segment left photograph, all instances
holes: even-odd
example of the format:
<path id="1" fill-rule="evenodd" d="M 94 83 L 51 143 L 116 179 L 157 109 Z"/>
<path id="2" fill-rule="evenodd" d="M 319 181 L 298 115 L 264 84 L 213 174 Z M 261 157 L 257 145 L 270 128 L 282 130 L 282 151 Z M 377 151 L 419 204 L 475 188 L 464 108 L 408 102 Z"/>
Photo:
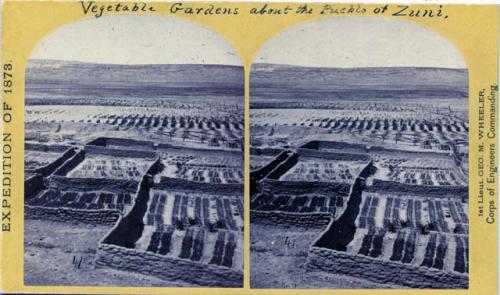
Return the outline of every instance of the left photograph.
<path id="1" fill-rule="evenodd" d="M 70 23 L 48 34 L 32 51 L 26 69 L 25 109 L 24 284 L 32 286 L 127 286 L 150 287 L 243 287 L 243 203 L 244 164 L 243 157 L 244 115 L 244 69 L 236 51 L 225 39 L 216 33 L 192 22 L 171 17 L 128 15 L 124 16 L 107 16 Z"/>

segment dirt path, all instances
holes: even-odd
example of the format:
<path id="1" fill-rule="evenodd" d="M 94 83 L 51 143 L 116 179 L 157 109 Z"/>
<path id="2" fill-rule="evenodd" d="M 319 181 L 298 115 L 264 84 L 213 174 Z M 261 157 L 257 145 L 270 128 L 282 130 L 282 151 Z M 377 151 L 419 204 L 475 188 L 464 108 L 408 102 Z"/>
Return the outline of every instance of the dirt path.
<path id="1" fill-rule="evenodd" d="M 250 247 L 251 255 L 250 265 L 251 273 L 251 279 L 250 283 L 252 288 L 384 288 L 397 287 L 387 285 L 377 284 L 367 280 L 346 276 L 317 271 L 308 271 L 305 265 L 307 257 L 308 248 L 320 234 L 323 229 L 305 229 L 307 228 L 268 225 L 253 223 L 250 225 L 251 231 L 251 243 Z"/>
<path id="2" fill-rule="evenodd" d="M 25 219 L 24 281 L 26 285 L 99 286 L 140 286 L 151 287 L 158 286 L 180 287 L 193 285 L 181 282 L 170 282 L 153 277 L 106 268 L 96 268 L 93 263 L 99 240 L 103 238 L 111 228 L 111 226 L 97 226 L 85 224 L 70 224 L 59 222 Z"/>

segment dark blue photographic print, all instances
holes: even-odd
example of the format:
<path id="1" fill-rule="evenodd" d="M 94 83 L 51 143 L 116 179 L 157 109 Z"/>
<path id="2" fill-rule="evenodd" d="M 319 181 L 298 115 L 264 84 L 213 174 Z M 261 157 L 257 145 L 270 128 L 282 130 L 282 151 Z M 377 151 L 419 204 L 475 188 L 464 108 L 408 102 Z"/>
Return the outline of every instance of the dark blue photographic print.
<path id="1" fill-rule="evenodd" d="M 459 289 L 468 288 L 468 182 L 469 160 L 468 73 L 465 62 L 459 51 L 445 38 L 425 27 L 407 22 L 362 17 L 350 17 L 309 21 L 284 31 L 268 41 L 255 56 L 250 75 L 251 174 L 250 183 L 251 287 L 256 288 L 413 288 Z"/>
<path id="2" fill-rule="evenodd" d="M 221 36 L 201 26 L 174 17 L 128 16 L 106 16 L 71 23 L 53 32 L 40 42 L 32 53 L 26 70 L 25 127 L 25 241 L 24 281 L 26 285 L 127 286 L 146 287 L 241 287 L 243 283 L 243 192 L 244 78 L 243 67 L 235 51 Z"/>

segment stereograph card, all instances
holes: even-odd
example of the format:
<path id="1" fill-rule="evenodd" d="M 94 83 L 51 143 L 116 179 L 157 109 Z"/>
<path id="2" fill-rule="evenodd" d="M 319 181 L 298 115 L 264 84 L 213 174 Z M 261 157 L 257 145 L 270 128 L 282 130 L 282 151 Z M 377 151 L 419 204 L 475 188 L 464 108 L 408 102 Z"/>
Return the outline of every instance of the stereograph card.
<path id="1" fill-rule="evenodd" d="M 2 293 L 154 294 L 308 294 L 313 291 L 325 294 L 492 294 L 498 293 L 497 207 L 499 7 L 495 5 L 360 3 L 188 2 L 10 1 L 2 4 L 2 174 L 0 256 L 0 289 Z"/>

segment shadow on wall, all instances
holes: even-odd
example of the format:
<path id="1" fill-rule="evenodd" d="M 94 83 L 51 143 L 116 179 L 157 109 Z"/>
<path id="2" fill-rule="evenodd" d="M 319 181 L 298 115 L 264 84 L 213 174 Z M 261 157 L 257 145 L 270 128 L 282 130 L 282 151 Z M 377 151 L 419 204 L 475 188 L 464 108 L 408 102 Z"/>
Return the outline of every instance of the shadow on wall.
<path id="1" fill-rule="evenodd" d="M 365 179 L 376 172 L 376 168 L 371 161 L 363 170 L 353 184 L 352 189 L 346 209 L 340 218 L 333 222 L 329 228 L 313 246 L 332 249 L 340 251 L 346 251 L 348 244 L 353 240 L 356 230 L 355 221 L 359 213 L 362 199 L 362 193 L 365 186 Z"/>

